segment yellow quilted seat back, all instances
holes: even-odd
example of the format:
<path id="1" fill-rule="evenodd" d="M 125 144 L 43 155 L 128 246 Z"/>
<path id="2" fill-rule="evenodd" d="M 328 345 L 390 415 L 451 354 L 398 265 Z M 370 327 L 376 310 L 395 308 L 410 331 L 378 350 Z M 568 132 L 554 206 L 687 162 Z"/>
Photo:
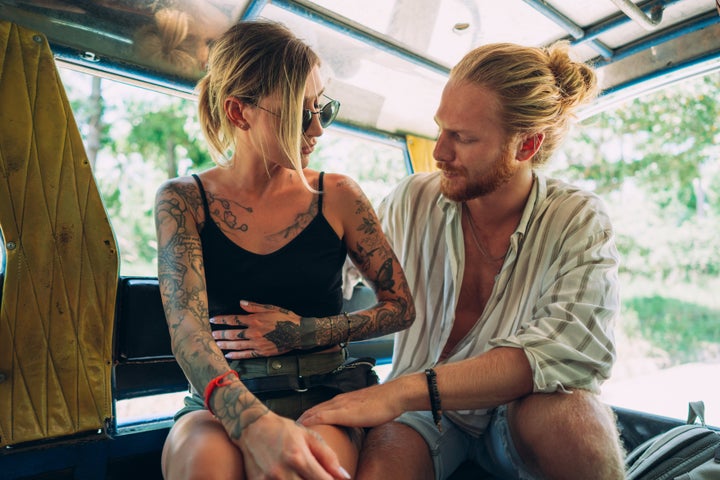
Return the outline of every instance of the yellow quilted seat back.
<path id="1" fill-rule="evenodd" d="M 5 21 L 0 21 L 0 225 L 6 248 L 6 269 L 0 309 L 0 410 L 0 446 L 103 429 L 112 413 L 111 382 L 111 355 L 115 297 L 118 278 L 118 258 L 115 240 L 47 41 L 43 36 Z"/>
<path id="2" fill-rule="evenodd" d="M 437 168 L 433 156 L 433 152 L 435 145 L 435 141 L 411 135 L 406 135 L 406 141 L 414 173 L 437 171 Z"/>

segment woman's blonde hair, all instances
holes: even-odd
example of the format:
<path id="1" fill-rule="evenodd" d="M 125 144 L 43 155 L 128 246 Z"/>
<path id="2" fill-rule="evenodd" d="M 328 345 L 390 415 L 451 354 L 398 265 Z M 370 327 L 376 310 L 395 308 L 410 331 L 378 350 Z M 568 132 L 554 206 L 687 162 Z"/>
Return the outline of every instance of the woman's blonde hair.
<path id="1" fill-rule="evenodd" d="M 472 50 L 452 69 L 450 76 L 451 80 L 467 81 L 486 87 L 498 95 L 503 125 L 508 135 L 544 133 L 545 137 L 542 146 L 533 159 L 533 165 L 538 166 L 544 164 L 560 144 L 568 129 L 577 107 L 595 98 L 598 92 L 596 73 L 589 65 L 571 60 L 569 56 L 569 43 L 559 42 L 545 48 L 528 47 L 506 43 L 487 44 Z"/>
<path id="2" fill-rule="evenodd" d="M 257 105 L 262 98 L 278 93 L 281 99 L 279 114 L 280 122 L 277 137 L 281 150 L 290 159 L 305 183 L 300 155 L 303 132 L 301 122 L 306 81 L 313 68 L 320 63 L 319 58 L 312 49 L 281 24 L 269 21 L 244 21 L 234 25 L 215 41 L 210 51 L 207 74 L 198 82 L 199 119 L 204 134 L 209 144 L 213 158 L 219 166 L 228 166 L 231 162 L 229 152 L 234 150 L 234 127 L 225 114 L 224 103 L 227 98 L 235 97 L 246 103 Z"/>

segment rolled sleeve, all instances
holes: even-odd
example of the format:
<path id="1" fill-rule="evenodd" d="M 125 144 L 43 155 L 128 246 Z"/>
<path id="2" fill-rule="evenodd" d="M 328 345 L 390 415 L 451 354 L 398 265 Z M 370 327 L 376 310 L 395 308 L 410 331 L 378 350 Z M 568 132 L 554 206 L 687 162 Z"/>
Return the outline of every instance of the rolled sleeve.
<path id="1" fill-rule="evenodd" d="M 616 357 L 613 334 L 613 329 L 619 307 L 619 296 L 617 275 L 618 257 L 610 230 L 604 230 L 591 234 L 579 231 L 587 240 L 577 247 L 560 256 L 547 271 L 545 286 L 535 306 L 532 318 L 528 322 L 522 323 L 516 333 L 505 338 L 492 339 L 490 343 L 493 347 L 505 346 L 523 349 L 532 368 L 535 392 L 547 392 L 564 391 L 579 388 L 597 392 L 601 383 L 609 377 Z"/>

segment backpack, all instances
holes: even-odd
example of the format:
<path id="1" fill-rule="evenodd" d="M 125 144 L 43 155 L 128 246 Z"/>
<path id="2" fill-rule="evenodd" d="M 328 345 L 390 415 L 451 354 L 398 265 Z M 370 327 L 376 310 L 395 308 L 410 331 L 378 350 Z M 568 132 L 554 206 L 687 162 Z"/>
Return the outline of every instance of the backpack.
<path id="1" fill-rule="evenodd" d="M 628 454 L 625 462 L 628 480 L 720 480 L 720 433 L 705 426 L 704 417 L 704 402 L 690 402 L 687 424 L 675 427 L 646 441 Z M 695 424 L 696 418 L 701 424 Z"/>

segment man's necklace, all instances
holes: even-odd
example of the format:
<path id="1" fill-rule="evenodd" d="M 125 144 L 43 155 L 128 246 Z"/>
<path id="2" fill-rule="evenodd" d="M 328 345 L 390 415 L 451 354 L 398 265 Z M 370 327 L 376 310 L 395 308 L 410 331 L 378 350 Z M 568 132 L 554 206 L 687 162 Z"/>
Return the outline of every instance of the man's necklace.
<path id="1" fill-rule="evenodd" d="M 477 237 L 475 232 L 476 226 L 473 219 L 468 207 L 467 207 L 465 202 L 463 202 L 462 207 L 465 211 L 467 215 L 470 225 L 470 229 L 473 240 L 476 246 L 483 257 L 489 262 L 494 263 L 504 259 L 507 253 L 507 249 L 501 256 L 494 257 L 485 249 L 479 241 Z"/>

